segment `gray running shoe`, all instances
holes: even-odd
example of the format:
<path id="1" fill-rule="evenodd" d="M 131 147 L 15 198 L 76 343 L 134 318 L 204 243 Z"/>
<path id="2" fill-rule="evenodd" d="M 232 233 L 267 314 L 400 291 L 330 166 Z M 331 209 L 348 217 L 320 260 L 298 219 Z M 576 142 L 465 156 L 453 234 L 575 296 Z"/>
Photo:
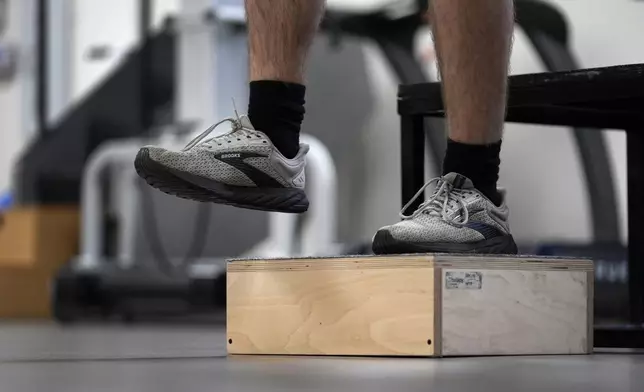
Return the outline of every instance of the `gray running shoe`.
<path id="1" fill-rule="evenodd" d="M 401 222 L 380 229 L 373 238 L 372 249 L 377 254 L 442 253 L 516 254 L 518 250 L 509 229 L 508 221 L 509 211 L 505 201 L 498 207 L 477 190 L 469 179 L 456 173 L 451 173 L 443 177 L 432 180 L 423 187 L 403 210 Z M 413 214 L 406 216 L 404 212 L 414 200 L 421 196 L 431 184 L 436 184 L 435 190 L 430 198 L 422 204 Z"/>
<path id="2" fill-rule="evenodd" d="M 306 155 L 309 149 L 307 145 L 301 143 L 299 152 L 294 159 L 286 159 L 274 146 L 268 137 L 259 130 L 255 130 L 248 117 L 244 116 L 221 121 L 212 126 L 192 141 L 182 151 L 172 151 L 160 147 L 150 146 L 143 147 L 136 156 L 135 165 L 137 172 L 149 185 L 166 193 L 188 199 L 204 202 L 211 202 L 258 210 L 297 213 L 305 212 L 308 208 L 309 202 L 304 191 Z M 232 125 L 230 132 L 217 136 L 211 135 L 215 128 L 227 122 Z"/>

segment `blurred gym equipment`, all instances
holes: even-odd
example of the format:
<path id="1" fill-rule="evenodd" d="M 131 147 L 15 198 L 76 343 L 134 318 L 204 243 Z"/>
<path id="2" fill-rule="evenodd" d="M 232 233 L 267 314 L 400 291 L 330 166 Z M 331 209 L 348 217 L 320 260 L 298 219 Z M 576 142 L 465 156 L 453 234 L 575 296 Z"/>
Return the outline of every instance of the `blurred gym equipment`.
<path id="1" fill-rule="evenodd" d="M 138 188 L 139 179 L 133 169 L 132 162 L 139 148 L 146 144 L 162 144 L 174 149 L 182 148 L 187 142 L 186 135 L 194 131 L 191 126 L 179 127 L 169 127 L 156 139 L 131 138 L 104 142 L 93 151 L 86 162 L 82 184 L 82 236 L 80 256 L 59 274 L 54 289 L 54 314 L 59 321 L 66 321 L 97 316 L 106 317 L 118 315 L 128 320 L 153 315 L 193 315 L 210 311 L 224 305 L 224 261 L 207 259 L 200 256 L 208 232 L 206 223 L 198 223 L 208 218 L 209 209 L 198 212 L 196 220 L 199 228 L 188 256 L 183 260 L 173 260 L 164 253 L 162 241 L 148 232 L 157 230 L 156 225 L 147 225 L 147 230 L 155 258 L 154 262 L 135 260 L 134 244 L 140 209 L 149 210 L 152 200 L 139 200 L 150 190 Z M 312 136 L 302 134 L 302 141 L 311 146 L 308 161 L 309 197 L 315 203 L 304 217 L 274 213 L 270 214 L 268 238 L 243 254 L 247 257 L 262 256 L 284 257 L 302 254 L 326 254 L 336 250 L 336 180 L 335 165 L 325 146 Z M 205 68 L 206 74 L 196 78 L 190 64 L 194 59 L 178 55 L 180 73 L 177 78 L 178 88 L 193 92 L 206 80 L 212 80 L 216 113 L 222 113 L 230 106 L 219 94 L 245 89 L 247 58 L 243 43 L 244 31 L 237 28 L 244 24 L 243 9 L 239 1 L 236 8 L 228 0 L 215 3 L 214 12 L 193 19 L 189 9 L 175 24 L 179 44 L 177 50 L 195 52 L 187 46 L 204 44 L 194 38 L 194 31 L 200 29 L 208 33 L 203 50 L 206 58 L 225 59 L 226 67 L 215 66 L 216 72 Z M 106 186 L 117 190 L 117 199 L 112 212 L 119 224 L 114 246 L 105 246 L 106 211 L 102 188 Z M 105 254 L 105 248 L 116 248 L 115 255 Z M 212 113 L 198 113 L 199 118 L 208 118 Z M 184 97 L 193 98 L 190 94 L 179 94 L 179 101 Z M 181 108 L 189 105 L 179 102 L 175 103 Z M 153 212 L 145 219 L 155 219 Z"/>
<path id="2" fill-rule="evenodd" d="M 184 260 L 172 260 L 162 251 L 163 243 L 157 243 L 156 261 L 152 263 L 134 259 L 134 242 L 139 206 L 151 202 L 140 198 L 144 193 L 138 187 L 139 178 L 134 171 L 132 160 L 143 143 L 136 138 L 116 142 L 108 142 L 100 146 L 90 158 L 83 181 L 82 204 L 81 254 L 59 274 L 54 287 L 54 315 L 58 321 L 68 322 L 81 318 L 120 316 L 128 320 L 147 315 L 192 315 L 209 312 L 225 304 L 225 261 L 200 258 L 199 251 L 193 252 Z M 299 255 L 321 255 L 334 254 L 339 247 L 335 242 L 336 180 L 335 167 L 329 153 L 321 142 L 308 135 L 302 135 L 302 141 L 312 147 L 308 156 L 307 176 L 309 183 L 309 198 L 315 203 L 303 218 L 290 214 L 270 213 L 269 237 L 246 252 L 242 257 L 293 257 Z M 105 216 L 101 191 L 105 175 L 112 171 L 110 183 L 120 182 L 121 203 L 116 208 L 121 224 L 116 245 L 116 256 L 112 260 L 104 254 L 103 231 L 107 224 L 99 218 Z M 197 234 L 204 237 L 197 241 L 205 241 L 207 230 Z"/>
<path id="3" fill-rule="evenodd" d="M 89 155 L 104 142 L 115 139 L 140 136 L 148 132 L 151 126 L 150 119 L 155 117 L 155 113 L 162 111 L 175 95 L 175 65 L 174 61 L 175 37 L 168 28 L 144 40 L 140 47 L 132 51 L 128 58 L 85 98 L 77 105 L 69 110 L 57 124 L 39 130 L 39 135 L 22 153 L 15 169 L 16 199 L 19 204 L 35 204 L 80 203 L 82 176 Z M 153 66 L 146 66 L 145 71 L 142 64 L 147 58 Z M 144 72 L 148 73 L 145 86 L 141 82 Z M 171 116 L 167 121 L 172 122 Z"/>
<path id="4" fill-rule="evenodd" d="M 7 0 L 0 0 L 0 82 L 4 82 L 11 81 L 16 74 L 17 70 L 18 57 L 19 51 L 15 44 L 6 40 L 5 35 L 9 17 L 8 10 Z"/>
<path id="5" fill-rule="evenodd" d="M 187 119 L 182 110 L 183 99 L 190 96 L 195 86 L 186 83 L 194 69 L 190 67 L 189 54 L 203 52 L 205 59 L 215 59 L 219 64 L 203 63 L 209 70 L 200 83 L 210 82 L 211 90 L 207 103 L 210 112 L 221 113 L 224 104 L 216 92 L 222 91 L 235 92 L 243 89 L 246 56 L 243 50 L 245 39 L 241 26 L 245 23 L 243 13 L 236 12 L 241 7 L 231 8 L 231 1 L 216 0 L 210 14 L 191 7 L 196 3 L 187 2 L 179 16 L 166 22 L 163 32 L 150 36 L 150 1 L 140 1 L 142 47 L 133 53 L 139 60 L 136 65 L 137 80 L 132 85 L 141 90 L 137 100 L 141 109 L 140 134 L 116 140 L 106 140 L 93 148 L 84 161 L 82 184 L 82 239 L 79 257 L 58 274 L 53 293 L 54 316 L 59 320 L 66 322 L 85 318 L 119 316 L 131 321 L 142 317 L 175 316 L 209 316 L 212 309 L 223 305 L 224 297 L 217 292 L 221 287 L 222 265 L 213 260 L 203 260 L 201 255 L 207 238 L 211 205 L 200 205 L 195 218 L 195 237 L 186 256 L 181 260 L 175 260 L 166 254 L 163 242 L 159 237 L 156 217 L 149 190 L 139 188 L 140 182 L 134 171 L 132 162 L 141 145 L 157 143 L 179 146 L 200 124 Z M 172 64 L 166 83 L 171 93 L 159 100 L 153 90 L 160 81 L 154 70 L 158 63 L 154 49 L 147 43 L 159 34 L 171 36 L 172 46 L 167 48 L 167 63 Z M 155 260 L 135 260 L 134 249 L 138 217 L 144 217 L 144 231 Z M 117 190 L 116 202 L 105 195 L 105 185 Z M 110 223 L 105 217 L 107 210 L 111 212 L 117 228 L 110 233 Z M 211 113 L 197 113 L 196 118 L 209 120 Z M 122 71 L 118 70 L 108 79 L 113 79 Z M 231 62 L 231 68 L 222 67 Z M 111 175 L 106 185 L 106 175 Z"/>
<path id="6" fill-rule="evenodd" d="M 216 0 L 206 13 L 195 3 L 186 3 L 181 15 L 166 26 L 163 32 L 151 37 L 144 31 L 145 44 L 133 53 L 130 67 L 120 67 L 104 84 L 125 90 L 122 74 L 128 71 L 140 81 L 129 80 L 128 87 L 136 86 L 141 90 L 136 96 L 137 104 L 123 101 L 95 106 L 109 107 L 114 115 L 108 116 L 81 110 L 90 121 L 117 118 L 116 112 L 132 113 L 131 128 L 140 131 L 102 137 L 100 132 L 91 131 L 86 133 L 100 140 L 85 149 L 82 160 L 73 163 L 76 170 L 85 166 L 83 208 L 83 239 L 80 259 L 63 270 L 57 280 L 54 302 L 56 316 L 62 320 L 69 320 L 87 312 L 108 315 L 124 307 L 125 297 L 141 298 L 164 298 L 186 303 L 221 305 L 223 300 L 217 287 L 221 285 L 219 269 L 202 265 L 167 276 L 168 263 L 159 246 L 155 245 L 156 266 L 133 270 L 131 243 L 135 221 L 130 215 L 136 208 L 135 202 L 126 202 L 136 194 L 126 175 L 120 180 L 126 190 L 118 199 L 125 202 L 112 213 L 113 224 L 99 216 L 106 212 L 98 208 L 97 177 L 112 152 L 126 160 L 130 150 L 144 143 L 141 139 L 109 145 L 109 140 L 142 135 L 155 125 L 153 121 L 174 102 L 174 110 L 164 116 L 165 129 L 173 128 L 172 123 L 189 123 L 194 118 L 215 120 L 230 111 L 229 96 L 245 96 L 247 55 L 245 47 L 244 14 L 242 2 L 238 0 Z M 331 2 L 324 27 L 338 43 L 339 34 L 355 34 L 376 40 L 402 81 L 423 80 L 421 66 L 414 60 L 413 43 L 417 29 L 422 25 L 422 2 L 394 1 L 363 2 L 356 8 L 357 2 Z M 310 218 L 298 223 L 302 238 L 292 234 L 269 234 L 270 238 L 281 235 L 281 241 L 298 242 L 298 249 L 306 254 L 337 253 L 362 253 L 369 247 L 360 247 L 343 252 L 335 243 L 335 217 L 327 211 L 335 211 L 335 195 L 319 198 L 309 214 Z M 80 187 L 79 171 L 67 175 L 67 182 L 63 184 L 60 176 L 44 170 L 41 176 L 33 175 L 22 185 L 22 200 L 56 200 L 77 201 Z M 311 194 L 328 194 L 335 191 L 332 162 L 320 142 L 309 139 L 321 154 L 311 154 L 313 172 L 309 178 L 321 177 L 321 181 L 312 183 Z M 206 97 L 205 112 L 199 112 L 183 102 L 183 97 L 192 97 L 205 84 L 214 87 Z M 159 36 L 170 41 L 161 48 L 166 63 L 176 64 L 160 74 L 154 70 L 159 61 L 159 50 L 152 44 Z M 270 233 L 294 233 L 279 227 L 296 225 L 293 218 L 271 217 Z M 55 166 L 43 158 L 40 166 L 32 164 L 32 155 L 44 156 L 37 144 L 22 160 L 34 166 L 48 169 Z M 56 138 L 66 139 L 71 137 L 69 119 L 60 123 L 65 132 L 55 132 Z M 155 309 L 173 307 L 144 305 L 125 311 L 127 319 L 147 307 Z M 51 195 L 51 189 L 70 188 L 67 197 Z M 436 139 L 433 147 L 445 142 L 439 132 L 432 132 L 430 138 Z M 204 289 L 195 295 L 187 287 L 197 287 L 187 281 L 195 281 Z M 149 2 L 141 1 L 142 15 L 149 14 Z M 189 271 L 201 271 L 200 279 L 188 279 Z M 107 124 L 103 128 L 128 129 L 123 124 Z M 259 254 L 265 257 L 275 253 L 271 246 Z M 165 85 L 165 95 L 150 90 L 151 85 L 158 89 Z M 99 277 L 103 272 L 109 281 L 123 282 L 106 284 Z M 202 53 L 204 62 L 194 60 L 193 53 Z M 383 26 L 393 34 L 388 36 L 382 33 Z M 178 135 L 166 134 L 161 137 L 172 139 Z M 100 89 L 94 95 L 102 96 L 106 93 Z M 52 184 L 45 188 L 32 183 Z M 105 253 L 100 247 L 117 250 Z M 155 230 L 153 225 L 147 225 L 147 231 Z M 108 258 L 119 262 L 103 263 Z M 153 236 L 148 235 L 152 243 L 157 243 Z M 148 26 L 150 21 L 142 21 L 142 26 Z M 114 90 L 109 96 L 120 96 Z M 293 249 L 287 255 L 299 254 Z"/>

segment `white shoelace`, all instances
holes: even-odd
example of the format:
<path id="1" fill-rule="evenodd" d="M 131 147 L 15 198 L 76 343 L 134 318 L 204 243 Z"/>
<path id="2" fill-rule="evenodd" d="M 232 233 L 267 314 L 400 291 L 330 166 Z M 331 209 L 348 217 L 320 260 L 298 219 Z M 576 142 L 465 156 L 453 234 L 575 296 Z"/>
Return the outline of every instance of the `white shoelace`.
<path id="1" fill-rule="evenodd" d="M 223 142 L 227 142 L 230 138 L 240 138 L 242 135 L 248 138 L 257 137 L 257 138 L 262 137 L 255 130 L 244 127 L 241 117 L 238 114 L 236 118 L 229 117 L 211 126 L 187 144 L 182 151 L 184 152 L 188 151 L 201 144 L 206 144 L 213 141 L 217 141 L 219 145 L 223 145 Z M 232 123 L 231 128 L 229 132 L 206 139 L 217 127 L 228 122 Z"/>
<path id="2" fill-rule="evenodd" d="M 403 220 L 409 220 L 415 218 L 421 214 L 430 214 L 433 212 L 439 215 L 443 221 L 456 226 L 461 227 L 465 226 L 469 221 L 469 212 L 465 203 L 459 196 L 458 192 L 454 190 L 452 184 L 439 177 L 426 183 L 406 205 L 402 209 L 400 216 Z M 438 188 L 431 197 L 420 205 L 417 210 L 410 215 L 404 215 L 405 211 L 424 193 L 426 189 L 434 183 L 439 184 Z M 458 216 L 451 218 L 449 206 L 450 201 L 456 202 L 458 207 L 458 211 L 465 211 L 461 220 L 456 219 Z"/>

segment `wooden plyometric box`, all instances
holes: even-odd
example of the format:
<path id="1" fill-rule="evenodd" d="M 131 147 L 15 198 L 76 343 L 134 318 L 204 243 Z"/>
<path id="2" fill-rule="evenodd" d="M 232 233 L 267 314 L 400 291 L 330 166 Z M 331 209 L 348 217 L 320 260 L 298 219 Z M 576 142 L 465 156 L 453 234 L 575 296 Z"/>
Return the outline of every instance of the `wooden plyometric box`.
<path id="1" fill-rule="evenodd" d="M 390 256 L 263 260 L 230 260 L 227 267 L 227 325 L 228 353 L 233 354 L 402 356 L 477 356 L 500 355 L 585 354 L 593 352 L 593 264 L 590 260 L 520 256 L 409 255 Z"/>
<path id="2" fill-rule="evenodd" d="M 8 318 L 13 319 L 39 319 L 51 317 L 51 285 L 52 275 L 43 271 L 24 269 L 24 268 L 0 266 L 0 318 L 4 319 Z"/>
<path id="3" fill-rule="evenodd" d="M 75 206 L 27 206 L 16 208 L 8 211 L 3 215 L 0 227 L 0 266 L 13 266 L 52 272 L 56 270 L 78 252 L 80 229 L 79 209 Z"/>
<path id="4" fill-rule="evenodd" d="M 79 224 L 79 209 L 75 206 L 20 206 L 3 214 L 0 229 L 0 318 L 43 318 L 50 317 L 51 297 L 51 282 L 56 272 L 73 257 L 78 253 L 80 231 Z"/>

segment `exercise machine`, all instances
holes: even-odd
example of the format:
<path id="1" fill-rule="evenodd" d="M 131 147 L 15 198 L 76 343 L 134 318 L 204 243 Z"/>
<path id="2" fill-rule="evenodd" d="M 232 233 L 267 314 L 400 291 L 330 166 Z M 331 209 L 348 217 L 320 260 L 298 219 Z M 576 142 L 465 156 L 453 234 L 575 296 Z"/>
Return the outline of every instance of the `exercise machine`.
<path id="1" fill-rule="evenodd" d="M 107 317 L 118 315 L 127 319 L 164 315 L 207 315 L 225 303 L 224 260 L 199 258 L 199 251 L 191 252 L 185 260 L 172 260 L 162 251 L 163 245 L 156 236 L 150 237 L 155 249 L 153 262 L 136 260 L 134 239 L 141 209 L 150 209 L 151 199 L 143 199 L 149 190 L 140 188 L 140 181 L 134 170 L 132 163 L 140 146 L 147 144 L 160 144 L 177 150 L 188 142 L 186 136 L 195 131 L 189 122 L 184 127 L 170 127 L 156 140 L 136 138 L 105 142 L 95 149 L 86 163 L 82 184 L 82 223 L 81 254 L 58 275 L 54 288 L 54 315 L 63 322 L 95 316 Z M 204 89 L 205 97 L 213 91 L 244 91 L 246 75 L 246 53 L 242 41 L 245 37 L 237 27 L 244 22 L 244 15 L 229 2 L 221 1 L 207 14 L 188 8 L 177 22 L 179 73 L 177 80 L 179 95 L 177 104 L 179 117 L 203 118 L 211 115 L 210 103 L 221 113 L 225 110 L 222 97 L 216 93 L 203 108 L 206 113 L 185 112 L 194 108 L 181 102 L 181 96 L 193 98 L 205 79 L 211 78 L 215 88 Z M 302 135 L 302 141 L 310 146 L 307 171 L 311 209 L 301 217 L 270 212 L 268 238 L 241 255 L 245 257 L 289 257 L 301 254 L 326 255 L 336 253 L 339 246 L 336 242 L 336 171 L 331 155 L 320 141 L 309 135 Z M 107 175 L 109 188 L 117 190 L 112 212 L 120 223 L 115 242 L 116 252 L 113 257 L 105 253 L 105 203 L 103 189 Z M 193 52 L 207 51 L 205 57 L 213 59 L 216 72 L 204 67 L 199 75 L 194 68 L 194 58 L 183 51 Z M 196 233 L 195 243 L 203 243 L 208 230 L 202 227 Z M 208 208 L 198 213 L 197 222 L 208 219 Z M 181 60 L 186 58 L 191 59 L 184 65 Z M 204 40 L 194 36 L 203 33 Z M 152 212 L 145 219 L 154 219 Z M 154 227 L 148 226 L 147 231 L 154 231 Z"/>
<path id="2" fill-rule="evenodd" d="M 224 305 L 225 283 L 224 279 L 225 261 L 199 258 L 172 261 L 162 254 L 157 254 L 155 262 L 144 262 L 134 257 L 135 238 L 142 196 L 147 190 L 139 187 L 140 181 L 131 164 L 143 141 L 138 138 L 105 143 L 94 152 L 86 168 L 82 189 L 82 223 L 81 254 L 58 275 L 54 288 L 54 314 L 57 320 L 65 322 L 95 316 L 108 317 L 117 315 L 129 320 L 144 316 L 209 314 L 212 310 Z M 290 257 L 298 255 L 332 255 L 338 247 L 335 241 L 336 172 L 333 162 L 324 145 L 312 136 L 303 135 L 301 139 L 311 147 L 308 161 L 309 195 L 313 204 L 311 210 L 301 218 L 291 214 L 270 213 L 268 238 L 243 254 L 242 257 Z M 111 172 L 109 184 L 119 190 L 120 197 L 114 209 L 121 223 L 116 245 L 117 253 L 112 260 L 103 253 L 106 223 L 100 218 L 105 216 L 101 190 L 106 174 Z M 177 147 L 175 142 L 167 147 Z M 208 233 L 196 233 L 204 237 Z"/>

